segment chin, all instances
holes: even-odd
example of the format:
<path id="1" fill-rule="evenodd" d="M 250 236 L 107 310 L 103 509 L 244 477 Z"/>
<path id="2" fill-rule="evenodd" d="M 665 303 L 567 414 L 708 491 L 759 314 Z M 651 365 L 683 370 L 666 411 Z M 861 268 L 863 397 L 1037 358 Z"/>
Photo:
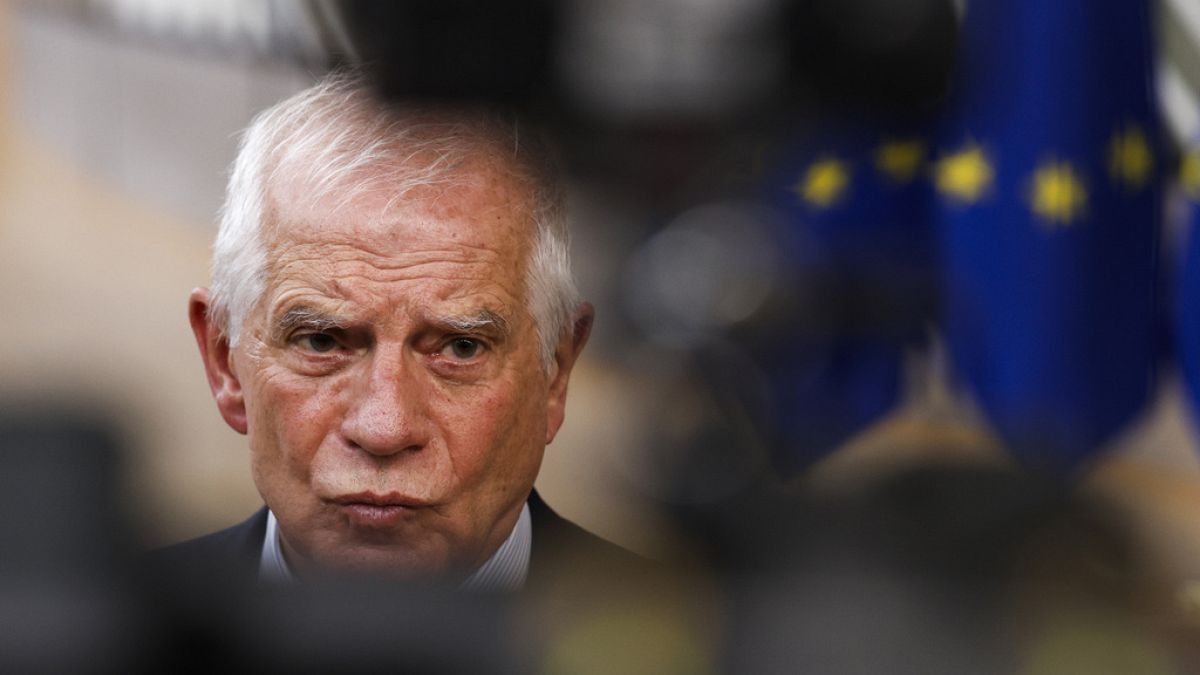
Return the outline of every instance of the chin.
<path id="1" fill-rule="evenodd" d="M 335 551 L 331 551 L 319 556 L 318 561 L 321 567 L 335 573 L 389 578 L 410 581 L 422 581 L 437 582 L 446 581 L 454 576 L 446 556 L 433 552 L 387 549 L 369 546 L 348 546 Z"/>

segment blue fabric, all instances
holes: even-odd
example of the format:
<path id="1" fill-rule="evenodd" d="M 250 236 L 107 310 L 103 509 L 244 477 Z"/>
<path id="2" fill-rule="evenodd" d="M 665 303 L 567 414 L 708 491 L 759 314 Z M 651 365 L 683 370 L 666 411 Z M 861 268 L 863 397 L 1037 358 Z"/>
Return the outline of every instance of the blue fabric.
<path id="1" fill-rule="evenodd" d="M 1141 0 L 969 0 L 962 28 L 957 68 L 938 139 L 940 158 L 934 166 L 940 244 L 944 254 L 945 329 L 956 370 L 972 388 L 987 415 L 1021 461 L 1064 471 L 1078 464 L 1130 420 L 1149 399 L 1153 377 L 1155 256 L 1161 194 L 1156 165 L 1159 131 L 1152 90 L 1152 42 L 1148 3 Z M 974 196 L 940 182 L 940 171 L 969 148 L 977 148 L 991 176 Z M 1144 150 L 1149 150 L 1152 169 L 1146 174 Z M 1116 154 L 1113 143 L 1120 137 L 1127 141 Z"/>
<path id="2" fill-rule="evenodd" d="M 1189 198 L 1187 232 L 1182 252 L 1174 298 L 1176 354 L 1195 419 L 1200 419 L 1200 191 Z"/>
<path id="3" fill-rule="evenodd" d="M 779 436 L 774 446 L 774 464 L 786 476 L 824 455 L 895 406 L 901 393 L 903 351 L 924 336 L 931 313 L 933 248 L 928 216 L 928 183 L 923 180 L 928 146 L 927 130 L 916 124 L 883 123 L 867 119 L 818 128 L 786 149 L 767 183 L 766 199 L 783 217 L 787 229 L 781 245 L 790 273 L 789 283 L 797 290 L 790 304 L 791 315 L 752 351 L 771 379 Z M 881 165 L 881 153 L 892 147 L 895 167 Z"/>

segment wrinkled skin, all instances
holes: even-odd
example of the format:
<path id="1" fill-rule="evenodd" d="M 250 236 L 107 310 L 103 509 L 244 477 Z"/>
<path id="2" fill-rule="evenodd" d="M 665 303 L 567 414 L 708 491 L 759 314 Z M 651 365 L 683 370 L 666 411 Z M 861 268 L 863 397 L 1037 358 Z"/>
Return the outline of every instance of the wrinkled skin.
<path id="1" fill-rule="evenodd" d="M 461 578 L 486 560 L 511 532 L 540 467 L 544 449 L 562 424 L 568 378 L 590 328 L 591 308 L 585 305 L 559 343 L 553 365 L 541 365 L 535 324 L 527 308 L 524 278 L 532 238 L 529 196 L 524 186 L 498 170 L 499 159 L 480 152 L 459 168 L 454 184 L 414 191 L 384 212 L 387 196 L 361 198 L 347 208 L 329 204 L 290 208 L 283 205 L 304 202 L 280 191 L 274 201 L 274 221 L 264 238 L 270 259 L 267 292 L 245 322 L 238 344 L 233 349 L 208 316 L 208 292 L 197 288 L 190 300 L 190 317 L 219 410 L 229 426 L 249 437 L 254 484 L 277 517 L 288 562 L 301 574 L 320 568 L 363 570 L 403 576 Z M 362 501 L 386 501 L 385 509 Z"/>

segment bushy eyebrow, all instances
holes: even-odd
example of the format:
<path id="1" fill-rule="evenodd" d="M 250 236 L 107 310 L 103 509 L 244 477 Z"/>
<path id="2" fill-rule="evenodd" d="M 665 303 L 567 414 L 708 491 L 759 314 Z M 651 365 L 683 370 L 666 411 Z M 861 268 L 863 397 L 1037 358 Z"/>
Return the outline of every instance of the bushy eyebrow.
<path id="1" fill-rule="evenodd" d="M 456 332 L 469 333 L 489 329 L 499 334 L 503 337 L 509 335 L 509 324 L 503 316 L 491 310 L 484 309 L 472 314 L 462 315 L 445 315 L 434 318 L 434 323 Z"/>
<path id="2" fill-rule="evenodd" d="M 278 342 L 283 340 L 293 331 L 300 328 L 316 331 L 321 331 L 346 327 L 345 321 L 326 313 L 307 306 L 299 306 L 288 309 L 272 324 L 271 335 L 274 341 Z"/>

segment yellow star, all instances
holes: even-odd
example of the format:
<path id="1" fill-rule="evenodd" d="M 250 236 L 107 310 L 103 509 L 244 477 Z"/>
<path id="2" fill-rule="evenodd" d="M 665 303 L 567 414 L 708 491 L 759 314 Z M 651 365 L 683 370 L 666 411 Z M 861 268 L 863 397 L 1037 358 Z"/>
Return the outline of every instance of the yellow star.
<path id="1" fill-rule="evenodd" d="M 850 177 L 846 162 L 830 158 L 823 158 L 814 161 L 792 189 L 797 195 L 812 205 L 827 209 L 842 197 L 849 185 Z"/>
<path id="2" fill-rule="evenodd" d="M 1032 178 L 1030 199 L 1033 212 L 1043 219 L 1046 225 L 1052 229 L 1057 225 L 1066 226 L 1082 216 L 1087 200 L 1087 190 L 1080 177 L 1068 162 L 1057 162 L 1052 160 L 1043 163 L 1037 168 Z"/>
<path id="3" fill-rule="evenodd" d="M 940 159 L 934 167 L 935 186 L 941 193 L 953 199 L 966 204 L 972 204 L 978 201 L 990 187 L 994 179 L 994 171 L 990 162 L 982 148 L 974 143 L 969 143 L 960 150 Z"/>
<path id="4" fill-rule="evenodd" d="M 1180 171 L 1180 178 L 1184 191 L 1191 199 L 1200 201 L 1200 147 L 1189 150 L 1183 156 Z"/>
<path id="5" fill-rule="evenodd" d="M 1132 192 L 1143 188 L 1148 182 L 1153 171 L 1153 156 L 1147 139 L 1141 128 L 1136 125 L 1129 125 L 1126 129 L 1115 134 L 1110 142 L 1108 158 L 1109 170 L 1113 180 Z"/>
<path id="6" fill-rule="evenodd" d="M 927 152 L 927 145 L 918 139 L 902 141 L 891 141 L 883 143 L 876 151 L 875 158 L 875 165 L 877 169 L 898 183 L 910 183 L 916 175 L 924 160 Z"/>

